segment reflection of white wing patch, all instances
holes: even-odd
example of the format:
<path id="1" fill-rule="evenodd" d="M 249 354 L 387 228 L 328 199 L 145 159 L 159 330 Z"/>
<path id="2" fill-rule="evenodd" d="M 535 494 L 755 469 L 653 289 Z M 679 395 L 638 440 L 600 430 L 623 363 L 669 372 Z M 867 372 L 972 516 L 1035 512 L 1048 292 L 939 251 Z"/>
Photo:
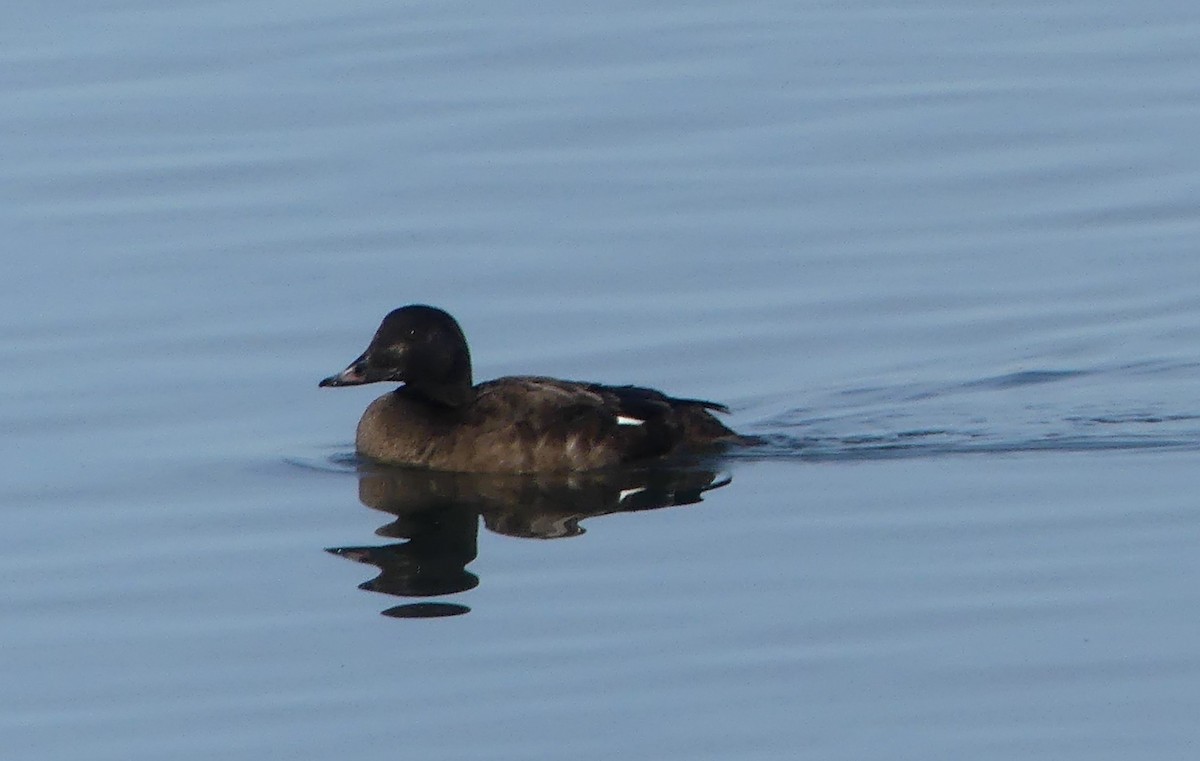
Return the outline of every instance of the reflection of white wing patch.
<path id="1" fill-rule="evenodd" d="M 629 497 L 647 490 L 647 487 L 638 487 L 634 488 L 621 490 L 618 500 L 618 503 L 622 502 Z"/>
<path id="2" fill-rule="evenodd" d="M 618 415 L 617 418 L 618 425 L 624 425 L 639 426 L 644 424 L 644 420 L 626 416 Z"/>

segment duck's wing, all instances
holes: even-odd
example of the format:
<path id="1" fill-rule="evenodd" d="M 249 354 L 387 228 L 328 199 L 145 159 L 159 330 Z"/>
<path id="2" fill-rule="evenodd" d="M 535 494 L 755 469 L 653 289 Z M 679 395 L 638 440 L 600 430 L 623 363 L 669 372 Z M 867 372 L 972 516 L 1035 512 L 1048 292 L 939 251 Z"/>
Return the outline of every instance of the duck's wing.
<path id="1" fill-rule="evenodd" d="M 520 406 L 531 412 L 538 411 L 553 414 L 564 408 L 584 408 L 616 418 L 625 424 L 653 421 L 681 410 L 729 412 L 726 406 L 712 401 L 671 397 L 655 389 L 631 385 L 615 386 L 537 376 L 511 376 L 480 384 L 478 394 L 494 397 L 497 402 L 506 401 L 514 408 Z"/>
<path id="2" fill-rule="evenodd" d="M 594 393 L 615 398 L 623 414 L 628 414 L 636 417 L 640 412 L 648 415 L 661 414 L 664 408 L 674 410 L 692 408 L 710 410 L 728 414 L 730 410 L 725 405 L 707 400 L 671 397 L 655 389 L 631 385 L 613 386 L 590 383 L 584 385 Z"/>
<path id="3" fill-rule="evenodd" d="M 519 419 L 538 430 L 552 429 L 566 423 L 578 425 L 583 418 L 614 425 L 640 423 L 660 417 L 669 411 L 670 406 L 651 396 L 643 396 L 600 385 L 538 376 L 510 376 L 483 383 L 476 387 L 477 397 L 476 408 L 493 420 Z"/>
<path id="4" fill-rule="evenodd" d="M 522 466 L 528 470 L 582 470 L 606 467 L 667 454 L 680 443 L 679 432 L 669 405 L 652 399 L 638 399 L 637 395 L 619 394 L 600 385 L 533 376 L 509 376 L 477 385 L 469 428 L 488 432 L 486 438 L 506 438 L 513 443 L 513 450 L 528 453 L 529 463 Z"/>
<path id="5" fill-rule="evenodd" d="M 670 432 L 673 447 L 681 445 L 690 448 L 701 448 L 720 443 L 738 440 L 738 435 L 715 417 L 712 412 L 729 413 L 728 408 L 721 404 L 706 400 L 671 397 L 657 390 L 638 386 L 605 386 L 597 384 L 588 384 L 591 390 L 609 398 L 615 398 L 622 415 L 647 421 L 655 421 L 665 426 Z"/>
<path id="6" fill-rule="evenodd" d="M 539 430 L 560 430 L 589 431 L 596 440 L 607 439 L 616 441 L 629 449 L 629 459 L 667 452 L 681 445 L 702 445 L 729 439 L 737 435 L 715 418 L 710 411 L 729 412 L 724 405 L 705 400 L 674 398 L 654 389 L 630 385 L 616 386 L 535 376 L 512 376 L 480 385 L 481 396 L 489 393 Z"/>

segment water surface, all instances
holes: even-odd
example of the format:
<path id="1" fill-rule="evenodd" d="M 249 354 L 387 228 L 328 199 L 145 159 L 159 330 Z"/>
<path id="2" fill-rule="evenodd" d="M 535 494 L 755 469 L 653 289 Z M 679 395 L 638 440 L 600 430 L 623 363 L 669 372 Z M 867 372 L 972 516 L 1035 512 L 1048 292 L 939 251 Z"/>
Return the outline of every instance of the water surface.
<path id="1" fill-rule="evenodd" d="M 50 3 L 14 9 L 0 34 L 0 222 L 8 253 L 0 290 L 0 464 L 1 735 L 19 758 L 328 758 L 349 753 L 439 758 L 1191 759 L 1197 741 L 1200 520 L 1193 509 L 1200 424 L 1200 336 L 1198 13 L 1188 2 L 1011 3 L 998 6 L 754 3 L 655 4 L 403 3 Z M 354 421 L 378 389 L 318 390 L 315 383 L 360 352 L 384 312 L 409 301 L 441 305 L 464 323 L 479 378 L 520 372 L 651 386 L 731 404 L 731 425 L 764 441 L 718 461 L 592 484 L 405 484 L 406 507 L 351 456 Z"/>

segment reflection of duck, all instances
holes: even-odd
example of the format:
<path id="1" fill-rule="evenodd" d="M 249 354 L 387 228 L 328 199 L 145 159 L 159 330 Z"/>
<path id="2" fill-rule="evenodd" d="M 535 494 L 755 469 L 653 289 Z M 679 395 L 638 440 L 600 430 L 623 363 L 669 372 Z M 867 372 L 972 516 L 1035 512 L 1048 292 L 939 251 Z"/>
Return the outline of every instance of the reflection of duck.
<path id="1" fill-rule="evenodd" d="M 647 460 L 678 452 L 699 450 L 739 440 L 739 436 L 716 419 L 709 410 L 727 411 L 723 405 L 702 400 L 673 398 L 653 389 L 630 386 L 610 386 L 540 377 L 506 377 L 473 386 L 469 350 L 461 328 L 448 313 L 430 306 L 412 305 L 391 311 L 384 319 L 365 352 L 340 373 L 320 381 L 321 386 L 349 386 L 381 381 L 402 382 L 406 385 L 373 401 L 358 424 L 356 443 L 357 452 L 382 462 L 451 471 L 515 473 L 588 470 Z"/>
<path id="2" fill-rule="evenodd" d="M 426 470 L 376 467 L 359 471 L 359 498 L 366 506 L 395 515 L 395 520 L 377 530 L 378 535 L 409 540 L 385 546 L 331 548 L 329 552 L 380 568 L 380 574 L 359 588 L 405 597 L 424 597 L 449 594 L 473 589 L 480 580 L 464 568 L 476 557 L 479 516 L 491 531 L 511 536 L 549 539 L 575 536 L 585 533 L 579 524 L 584 519 L 609 514 L 691 504 L 701 501 L 703 492 L 729 484 L 730 478 L 717 479 L 713 471 L 699 464 L 685 467 L 529 475 L 452 473 Z M 389 611 L 389 615 L 429 615 L 466 612 L 461 607 L 402 606 Z"/>

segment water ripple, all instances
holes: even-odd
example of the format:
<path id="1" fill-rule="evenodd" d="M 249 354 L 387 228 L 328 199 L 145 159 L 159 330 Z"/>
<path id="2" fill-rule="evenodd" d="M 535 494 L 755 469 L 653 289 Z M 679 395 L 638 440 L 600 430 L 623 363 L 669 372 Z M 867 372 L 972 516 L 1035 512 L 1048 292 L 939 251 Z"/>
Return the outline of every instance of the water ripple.
<path id="1" fill-rule="evenodd" d="M 1192 368 L 1175 363 L 1143 362 L 1105 368 L 1050 370 L 1028 370 L 956 382 L 904 383 L 832 391 L 822 403 L 777 412 L 747 429 L 755 443 L 732 454 L 737 459 L 855 460 L 927 457 L 963 454 L 1002 454 L 1026 452 L 1087 452 L 1121 450 L 1200 450 L 1200 411 L 1185 408 L 1190 400 L 1174 402 L 1097 398 L 1084 384 L 1102 376 L 1106 395 L 1141 376 L 1191 374 Z M 1062 386 L 1052 391 L 1044 387 Z"/>

